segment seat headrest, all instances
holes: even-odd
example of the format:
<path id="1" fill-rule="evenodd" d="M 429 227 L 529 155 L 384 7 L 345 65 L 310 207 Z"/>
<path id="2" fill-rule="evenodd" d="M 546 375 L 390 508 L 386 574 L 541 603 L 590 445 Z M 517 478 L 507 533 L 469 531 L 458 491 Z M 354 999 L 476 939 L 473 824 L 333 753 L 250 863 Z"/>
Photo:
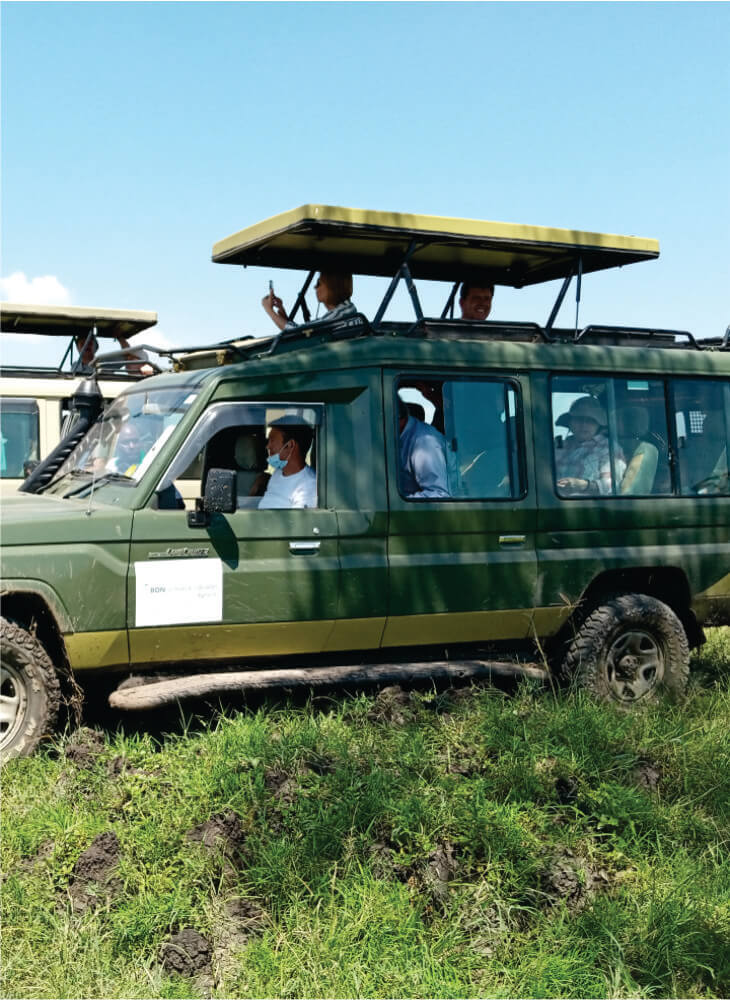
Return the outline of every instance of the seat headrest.
<path id="1" fill-rule="evenodd" d="M 251 433 L 241 433 L 236 439 L 234 447 L 234 459 L 239 469 L 244 470 L 251 470 L 258 468 L 258 457 L 257 438 L 255 434 Z"/>
<path id="2" fill-rule="evenodd" d="M 648 432 L 650 423 L 649 414 L 647 410 L 640 406 L 636 405 L 630 405 L 619 411 L 619 422 L 620 432 L 628 437 L 640 437 L 644 435 Z"/>

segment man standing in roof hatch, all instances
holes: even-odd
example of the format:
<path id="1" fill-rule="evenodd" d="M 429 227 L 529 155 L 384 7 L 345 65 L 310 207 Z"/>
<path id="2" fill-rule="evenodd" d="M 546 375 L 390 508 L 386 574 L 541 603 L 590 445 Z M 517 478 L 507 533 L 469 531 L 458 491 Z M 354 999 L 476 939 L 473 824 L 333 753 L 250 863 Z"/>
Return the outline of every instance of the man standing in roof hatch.
<path id="1" fill-rule="evenodd" d="M 462 314 L 461 318 L 465 320 L 478 321 L 485 321 L 490 314 L 494 293 L 494 283 L 477 284 L 464 281 L 461 288 L 459 300 Z"/>

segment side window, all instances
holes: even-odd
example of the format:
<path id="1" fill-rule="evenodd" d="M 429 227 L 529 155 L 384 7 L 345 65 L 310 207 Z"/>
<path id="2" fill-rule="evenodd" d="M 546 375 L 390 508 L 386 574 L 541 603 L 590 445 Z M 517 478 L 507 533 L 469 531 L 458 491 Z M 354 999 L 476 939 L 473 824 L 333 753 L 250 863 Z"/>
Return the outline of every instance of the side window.
<path id="1" fill-rule="evenodd" d="M 317 405 L 259 404 L 232 403 L 212 405 L 206 412 L 193 430 L 158 487 L 158 494 L 173 484 L 189 506 L 189 487 L 196 476 L 196 494 L 203 495 L 208 474 L 211 469 L 227 469 L 236 473 L 237 509 L 296 508 L 317 507 L 319 503 L 317 464 L 322 407 Z"/>
<path id="2" fill-rule="evenodd" d="M 678 379 L 673 382 L 673 412 L 676 430 L 679 478 L 679 490 L 682 495 L 730 494 L 728 479 L 728 427 L 727 416 L 730 411 L 730 383 L 721 381 Z"/>
<path id="3" fill-rule="evenodd" d="M 29 462 L 39 460 L 39 411 L 36 399 L 4 397 L 0 399 L 0 478 L 22 478 L 26 476 L 25 466 Z"/>
<path id="4" fill-rule="evenodd" d="M 406 499 L 472 500 L 487 499 L 513 499 L 523 495 L 524 489 L 517 420 L 518 402 L 516 386 L 507 380 L 487 379 L 464 379 L 422 380 L 403 378 L 398 385 L 399 431 L 399 490 Z"/>
<path id="5" fill-rule="evenodd" d="M 665 383 L 659 379 L 631 378 L 604 378 L 583 375 L 552 377 L 551 396 L 554 443 L 554 467 L 556 492 L 562 497 L 613 496 L 651 496 L 672 494 L 672 488 Z"/>

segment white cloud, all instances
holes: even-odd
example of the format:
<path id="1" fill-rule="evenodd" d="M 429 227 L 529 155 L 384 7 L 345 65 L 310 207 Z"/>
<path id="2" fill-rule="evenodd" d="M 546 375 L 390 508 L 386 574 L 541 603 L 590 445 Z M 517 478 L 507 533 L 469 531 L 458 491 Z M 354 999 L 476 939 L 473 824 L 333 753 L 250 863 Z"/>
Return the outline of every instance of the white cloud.
<path id="1" fill-rule="evenodd" d="M 130 344 L 135 344 L 140 345 L 147 344 L 153 347 L 164 349 L 179 345 L 171 340 L 164 332 L 155 327 L 144 331 L 129 339 Z"/>
<path id="2" fill-rule="evenodd" d="M 71 304 L 71 294 L 54 275 L 37 276 L 29 279 L 23 271 L 17 271 L 4 278 L 0 278 L 0 299 L 19 304 L 46 305 L 57 305 L 62 306 Z"/>

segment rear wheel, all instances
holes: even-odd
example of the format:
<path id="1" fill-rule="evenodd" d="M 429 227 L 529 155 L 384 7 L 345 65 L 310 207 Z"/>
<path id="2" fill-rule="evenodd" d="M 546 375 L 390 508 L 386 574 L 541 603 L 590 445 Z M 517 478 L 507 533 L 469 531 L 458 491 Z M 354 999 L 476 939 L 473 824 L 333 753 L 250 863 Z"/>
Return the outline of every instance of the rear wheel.
<path id="1" fill-rule="evenodd" d="M 32 754 L 42 739 L 52 734 L 58 717 L 61 695 L 59 680 L 50 658 L 41 643 L 25 629 L 13 622 L 0 617 L 0 758 L 3 763 L 9 759 Z"/>
<path id="2" fill-rule="evenodd" d="M 643 594 L 629 594 L 616 597 L 597 607 L 587 616 L 570 645 L 564 660 L 564 672 L 575 683 L 602 700 L 613 701 L 628 707 L 654 700 L 662 693 L 680 694 L 686 687 L 689 671 L 689 648 L 685 630 L 674 612 L 663 602 Z"/>

